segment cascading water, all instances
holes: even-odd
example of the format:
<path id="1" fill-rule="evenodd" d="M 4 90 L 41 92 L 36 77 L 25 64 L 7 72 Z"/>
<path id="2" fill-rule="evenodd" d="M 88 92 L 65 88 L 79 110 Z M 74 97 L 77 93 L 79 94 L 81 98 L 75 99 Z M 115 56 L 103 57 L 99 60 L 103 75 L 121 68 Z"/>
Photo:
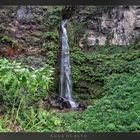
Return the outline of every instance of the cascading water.
<path id="1" fill-rule="evenodd" d="M 62 32 L 62 42 L 61 57 L 61 65 L 60 80 L 60 96 L 66 98 L 69 102 L 71 106 L 71 108 L 76 108 L 77 106 L 77 105 L 74 101 L 72 97 L 72 88 L 71 73 L 70 59 L 69 50 L 68 39 L 66 27 L 67 23 L 67 20 L 63 20 L 61 24 Z"/>

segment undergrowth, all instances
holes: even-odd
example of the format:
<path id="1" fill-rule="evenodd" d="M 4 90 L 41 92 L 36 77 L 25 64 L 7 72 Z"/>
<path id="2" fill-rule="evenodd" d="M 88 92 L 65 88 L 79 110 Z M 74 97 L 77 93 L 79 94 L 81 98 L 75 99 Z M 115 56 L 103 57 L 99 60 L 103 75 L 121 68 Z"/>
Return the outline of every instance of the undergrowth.
<path id="1" fill-rule="evenodd" d="M 59 125 L 60 121 L 57 117 L 56 115 L 52 116 L 54 113 L 43 109 L 42 97 L 48 95 L 49 85 L 52 81 L 52 77 L 53 69 L 48 65 L 45 66 L 39 69 L 35 69 L 31 67 L 25 66 L 18 62 L 14 61 L 11 62 L 6 59 L 0 59 L 0 92 L 1 116 L 0 127 L 0 131 L 47 131 L 52 130 L 54 125 Z"/>
<path id="2" fill-rule="evenodd" d="M 74 97 L 77 101 L 81 100 L 89 102 L 88 108 L 83 112 L 77 112 L 57 113 L 54 111 L 44 110 L 40 99 L 45 95 L 46 95 L 52 80 L 52 75 L 53 70 L 48 66 L 44 66 L 43 68 L 37 69 L 25 66 L 15 61 L 11 62 L 5 59 L 0 59 L 0 64 L 1 68 L 0 73 L 1 103 L 2 111 L 0 125 L 0 132 L 9 131 L 48 132 L 53 131 L 62 132 L 66 131 L 73 132 L 108 132 L 112 131 L 119 132 L 126 132 L 133 131 L 138 132 L 140 129 L 140 107 L 139 100 L 140 96 L 139 93 L 140 89 L 139 85 L 140 77 L 140 50 L 132 46 L 111 46 L 107 47 L 98 46 L 97 49 L 95 45 L 94 51 L 90 52 L 86 52 L 74 46 L 71 50 L 71 55 L 72 65 Z M 56 48 L 54 43 L 50 48 L 50 54 L 52 47 Z"/>
<path id="3" fill-rule="evenodd" d="M 140 88 L 139 84 L 140 78 L 140 50 L 132 46 L 111 46 L 106 48 L 98 47 L 100 48 L 95 48 L 94 52 L 90 52 L 88 56 L 88 64 L 92 63 L 92 67 L 87 67 L 85 62 L 84 57 L 77 56 L 77 60 L 73 59 L 77 62 L 82 62 L 81 64 L 77 69 L 77 73 L 72 73 L 80 80 L 74 81 L 79 83 L 82 77 L 82 73 L 80 77 L 76 76 L 76 75 L 82 66 L 81 65 L 86 65 L 84 71 L 88 75 L 83 75 L 84 81 L 88 80 L 87 85 L 89 82 L 93 82 L 97 80 L 104 81 L 103 90 L 102 95 L 100 99 L 92 100 L 90 105 L 89 105 L 87 110 L 81 113 L 73 112 L 68 113 L 64 115 L 60 114 L 63 120 L 61 126 L 63 129 L 63 131 L 78 132 L 128 132 L 132 131 L 139 132 L 140 130 L 140 105 L 139 101 L 140 97 Z M 87 80 L 87 76 L 89 77 Z"/>

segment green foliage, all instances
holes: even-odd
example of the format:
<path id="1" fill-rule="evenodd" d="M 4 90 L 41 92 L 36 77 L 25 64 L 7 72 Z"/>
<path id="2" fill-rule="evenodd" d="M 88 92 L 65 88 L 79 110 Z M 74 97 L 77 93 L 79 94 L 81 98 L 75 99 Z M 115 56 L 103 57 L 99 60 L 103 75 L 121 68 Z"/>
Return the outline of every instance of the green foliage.
<path id="1" fill-rule="evenodd" d="M 17 45 L 17 41 L 10 37 L 10 36 L 5 35 L 1 37 L 3 38 L 0 39 L 0 42 L 5 43 L 9 43 L 12 47 L 16 47 Z"/>
<path id="2" fill-rule="evenodd" d="M 58 127 L 60 126 L 61 122 L 60 118 L 57 115 L 57 114 L 51 111 L 47 111 L 42 109 L 42 107 L 41 107 L 37 109 L 36 109 L 32 107 L 30 109 L 22 113 L 18 119 L 17 124 L 19 124 L 23 129 L 24 127 L 24 131 L 29 132 L 42 132 L 59 131 L 59 128 L 57 130 L 56 126 Z"/>
<path id="3" fill-rule="evenodd" d="M 85 25 L 79 24 L 75 25 L 75 29 L 73 23 L 69 23 L 68 34 L 69 32 L 69 39 L 71 58 L 73 89 L 73 96 L 77 101 L 81 100 L 89 103 L 90 105 L 87 110 L 81 113 L 77 112 L 71 112 L 63 114 L 59 114 L 59 116 L 63 121 L 56 129 L 64 132 L 66 131 L 73 132 L 111 132 L 109 131 L 119 132 L 140 131 L 140 117 L 139 106 L 140 108 L 139 99 L 139 95 L 140 87 L 139 89 L 140 71 L 140 58 L 139 41 L 139 37 L 129 46 L 114 45 L 110 45 L 110 41 L 113 35 L 108 35 L 108 39 L 105 46 L 90 46 L 95 48 L 93 51 L 86 51 L 76 46 L 75 42 L 75 36 L 78 36 L 78 30 L 82 30 Z M 55 54 L 57 49 L 56 44 L 50 44 L 45 47 L 49 50 L 48 57 L 50 61 L 47 62 L 55 65 L 56 56 Z M 75 35 L 73 37 L 74 31 Z"/>
<path id="4" fill-rule="evenodd" d="M 107 35 L 107 40 L 106 38 L 105 46 L 110 46 L 111 43 L 112 45 L 111 41 L 114 37 L 114 33 L 111 33 Z"/>
<path id="5" fill-rule="evenodd" d="M 43 104 L 41 99 L 48 94 L 49 86 L 51 84 L 52 80 L 52 76 L 53 69 L 47 65 L 39 69 L 35 69 L 31 67 L 24 66 L 20 63 L 18 63 L 15 61 L 11 62 L 6 59 L 0 59 L 0 83 L 1 103 L 3 108 L 2 111 L 5 115 L 1 118 L 0 125 L 0 131 L 2 132 L 19 131 L 24 131 L 28 132 L 34 131 L 39 132 L 56 131 L 60 131 L 55 128 L 56 126 L 60 126 L 61 122 L 60 118 L 53 112 L 47 111 L 43 109 Z M 16 130 L 19 129 L 20 127 L 20 130 Z"/>
<path id="6" fill-rule="evenodd" d="M 84 34 L 87 27 L 87 22 L 86 21 L 80 22 L 79 22 L 75 20 L 70 21 L 72 22 L 68 22 L 68 29 L 67 27 L 69 39 L 70 40 L 69 43 L 70 46 L 75 46 L 75 44 L 79 42 L 79 38 L 80 40 L 82 36 L 80 36 Z M 85 35 L 85 39 L 86 41 L 86 37 Z"/>
<path id="7" fill-rule="evenodd" d="M 48 15 L 46 19 L 44 19 L 43 24 L 44 25 L 51 31 L 55 30 L 55 29 L 59 28 L 61 20 L 61 14 L 62 6 L 53 6 L 55 7 L 51 7 L 48 12 Z"/>
<path id="8" fill-rule="evenodd" d="M 0 126 L 0 132 L 54 132 L 54 131 L 56 132 L 61 130 L 62 129 L 58 127 L 61 126 L 61 119 L 55 112 L 49 111 L 44 110 L 42 107 L 34 108 L 36 107 L 31 107 L 27 109 L 21 112 L 20 111 L 16 120 L 17 121 L 13 123 L 13 122 L 12 118 L 8 117 L 10 116 L 5 114 L 4 117 L 1 117 Z"/>
<path id="9" fill-rule="evenodd" d="M 14 119 L 16 120 L 19 114 L 19 112 L 21 112 L 25 109 L 26 109 L 34 103 L 36 102 L 44 96 L 47 95 L 47 91 L 49 88 L 49 83 L 51 83 L 52 79 L 51 74 L 52 76 L 52 68 L 51 68 L 48 66 L 43 67 L 39 69 L 28 68 L 27 66 L 22 66 L 21 63 L 17 63 L 16 61 L 10 62 L 6 59 L 0 59 L 0 68 L 1 66 L 0 73 L 0 91 L 3 102 L 3 104 L 6 110 L 10 113 L 12 118 L 16 111 L 16 115 Z"/>
<path id="10" fill-rule="evenodd" d="M 72 69 L 73 77 L 73 85 L 74 97 L 78 98 L 85 100 L 89 102 L 90 100 L 90 104 L 87 110 L 81 113 L 77 112 L 71 112 L 64 114 L 60 114 L 60 117 L 62 117 L 63 121 L 59 127 L 63 128 L 62 131 L 77 132 L 128 132 L 132 131 L 139 132 L 140 130 L 140 102 L 139 104 L 140 94 L 139 95 L 140 88 L 139 84 L 140 78 L 140 50 L 132 46 L 116 46 L 112 45 L 107 47 L 98 46 L 93 52 L 86 52 L 76 47 L 71 48 Z"/>
<path id="11" fill-rule="evenodd" d="M 58 42 L 59 37 L 58 32 L 47 32 L 45 35 L 47 39 L 47 40 L 51 41 Z"/>
<path id="12" fill-rule="evenodd" d="M 112 131 L 117 132 L 140 131 L 140 110 L 139 112 L 140 106 L 139 101 L 140 97 L 139 93 L 140 89 L 139 85 L 140 75 L 140 71 L 134 75 L 129 74 L 125 73 L 119 74 L 115 74 L 108 76 L 105 88 L 106 88 L 105 93 L 106 95 L 100 99 L 99 99 L 95 101 L 90 105 L 86 111 L 81 113 L 82 114 L 76 113 L 72 113 L 72 112 L 63 116 L 64 122 L 63 121 L 63 126 L 65 131 L 95 132 L 108 132 Z"/>
<path id="13" fill-rule="evenodd" d="M 0 121 L 0 132 L 10 132 L 11 131 L 10 128 L 6 128 L 5 126 L 8 126 L 10 122 L 9 121 L 7 116 L 4 117 L 6 118 L 1 118 Z"/>
<path id="14" fill-rule="evenodd" d="M 55 93 L 55 88 L 52 82 L 52 77 L 56 78 L 51 67 L 55 68 L 56 67 L 59 48 L 59 30 L 61 18 L 60 14 L 63 7 L 55 6 L 48 9 L 48 16 L 41 23 L 47 28 L 48 32 L 44 34 L 46 40 L 43 45 L 46 50 L 47 55 L 46 59 L 46 63 L 52 67 L 46 66 L 39 69 L 35 69 L 31 67 L 23 66 L 21 63 L 11 62 L 5 59 L 0 59 L 0 100 L 1 106 L 6 110 L 2 111 L 2 115 L 0 123 L 0 132 L 15 131 L 11 127 L 13 124 L 21 127 L 22 131 L 32 132 L 36 131 L 41 132 L 59 131 L 63 132 L 67 131 L 72 132 L 128 132 L 140 132 L 140 105 L 139 101 L 140 97 L 140 88 L 139 84 L 140 78 L 140 52 L 139 48 L 140 44 L 139 37 L 135 39 L 133 43 L 129 46 L 110 45 L 110 41 L 114 34 L 107 35 L 107 41 L 105 46 L 99 46 L 98 41 L 96 46 L 88 46 L 90 51 L 81 48 L 76 44 L 87 27 L 89 21 L 77 22 L 68 21 L 68 31 L 70 50 L 72 71 L 73 91 L 73 95 L 77 102 L 79 101 L 88 102 L 89 106 L 84 112 L 75 112 L 73 111 L 65 113 L 56 113 L 51 110 L 49 111 L 43 109 L 42 101 L 41 98 L 47 95 L 50 89 Z M 89 9 L 89 16 L 92 10 L 92 16 L 93 18 L 93 13 L 107 11 L 114 7 L 108 7 L 98 7 Z M 16 45 L 12 38 L 4 35 L 0 42 L 7 42 Z M 85 36 L 84 45 L 87 46 L 86 37 L 86 33 Z M 31 58 L 30 62 L 32 62 Z"/>
<path id="15" fill-rule="evenodd" d="M 139 71 L 140 67 L 139 59 L 140 57 L 140 50 L 137 50 L 132 47 L 128 46 L 118 46 L 112 45 L 114 46 L 107 46 L 105 47 L 99 46 L 94 49 L 94 51 L 88 52 L 85 51 L 77 47 L 76 46 L 71 48 L 72 71 L 73 75 L 72 74 L 73 84 L 73 88 L 75 96 L 80 99 L 83 98 L 85 101 L 85 97 L 89 101 L 93 99 L 93 98 L 97 98 L 101 97 L 105 94 L 104 90 L 104 86 L 107 84 L 106 78 L 111 75 L 115 73 L 115 74 L 119 74 L 124 73 L 133 74 Z"/>
<path id="16" fill-rule="evenodd" d="M 139 49 L 140 47 L 140 36 L 139 35 L 134 39 L 135 40 L 131 42 L 131 45 L 134 47 L 132 48 Z"/>

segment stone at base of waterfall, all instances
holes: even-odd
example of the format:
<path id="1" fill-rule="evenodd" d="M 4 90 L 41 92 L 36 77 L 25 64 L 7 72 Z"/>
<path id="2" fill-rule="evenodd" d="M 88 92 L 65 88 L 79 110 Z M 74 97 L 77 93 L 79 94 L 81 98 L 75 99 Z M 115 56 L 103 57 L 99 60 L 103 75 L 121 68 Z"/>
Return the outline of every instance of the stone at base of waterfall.
<path id="1" fill-rule="evenodd" d="M 72 100 L 68 100 L 67 98 L 63 97 L 58 97 L 57 102 L 60 106 L 61 111 L 62 110 L 67 108 L 68 109 L 76 109 L 77 108 L 77 104 Z"/>
<path id="2" fill-rule="evenodd" d="M 45 97 L 44 96 L 43 101 L 47 109 L 53 108 L 55 109 L 64 110 L 68 109 L 69 110 L 73 109 L 71 110 L 81 111 L 85 110 L 87 107 L 85 104 L 81 103 L 77 103 L 72 100 L 70 100 L 70 101 L 63 97 L 59 96 L 54 96 L 56 97 Z"/>

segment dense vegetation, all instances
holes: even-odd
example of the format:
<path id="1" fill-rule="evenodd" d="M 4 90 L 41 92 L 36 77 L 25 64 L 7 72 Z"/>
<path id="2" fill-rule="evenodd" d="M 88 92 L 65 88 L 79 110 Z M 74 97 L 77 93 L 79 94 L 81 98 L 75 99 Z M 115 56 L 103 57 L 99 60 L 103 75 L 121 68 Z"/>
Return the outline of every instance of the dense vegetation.
<path id="1" fill-rule="evenodd" d="M 128 46 L 111 45 L 106 42 L 106 46 L 98 46 L 100 45 L 88 46 L 85 41 L 84 49 L 79 47 L 76 41 L 86 24 L 87 23 L 79 23 L 70 19 L 68 27 L 72 69 L 73 91 L 73 96 L 76 101 L 88 104 L 88 108 L 82 112 L 71 111 L 67 112 L 58 112 L 55 110 L 47 110 L 43 104 L 42 98 L 50 93 L 56 93 L 57 84 L 52 84 L 58 79 L 56 70 L 58 65 L 56 66 L 59 53 L 60 42 L 59 31 L 59 26 L 61 19 L 59 13 L 62 8 L 50 9 L 48 19 L 42 21 L 41 26 L 45 26 L 49 31 L 45 34 L 47 40 L 42 46 L 46 52 L 47 56 L 41 66 L 29 65 L 40 58 L 34 58 L 34 56 L 22 57 L 15 60 L 8 59 L 1 57 L 0 62 L 0 101 L 1 105 L 0 116 L 0 131 L 5 132 L 9 131 L 48 132 L 53 131 L 57 132 L 61 131 L 87 132 L 101 132 L 118 131 L 122 132 L 136 131 L 140 131 L 140 105 L 139 101 L 140 95 L 140 88 L 139 84 L 140 78 L 140 39 L 138 38 L 131 44 Z M 1 45 L 4 41 L 12 43 L 12 46 L 16 44 L 15 40 L 10 37 L 6 37 L 9 35 L 5 35 L 0 39 Z"/>
<path id="2" fill-rule="evenodd" d="M 95 69 L 93 73 L 95 76 L 99 74 L 98 80 L 103 80 L 104 84 L 101 96 L 103 98 L 92 100 L 90 105 L 87 110 L 81 113 L 75 113 L 71 112 L 65 115 L 61 115 L 63 118 L 62 126 L 63 125 L 65 131 L 87 131 L 85 132 L 94 131 L 101 132 L 118 131 L 122 131 L 126 132 L 131 131 L 139 131 L 140 127 L 139 107 L 139 97 L 140 97 L 139 93 L 140 87 L 139 88 L 140 72 L 140 51 L 128 46 L 109 46 L 111 47 L 103 48 L 99 47 L 98 50 L 95 50 L 91 57 L 95 57 L 91 60 L 95 63 L 99 62 Z"/>
<path id="3" fill-rule="evenodd" d="M 7 127 L 12 120 L 25 131 L 139 131 L 140 127 L 140 119 L 139 115 L 140 111 L 139 100 L 139 94 L 140 86 L 139 88 L 140 72 L 140 50 L 133 47 L 135 46 L 111 46 L 104 48 L 98 46 L 93 52 L 87 55 L 83 52 L 77 48 L 81 54 L 86 56 L 82 59 L 89 59 L 88 63 L 83 63 L 84 66 L 80 65 L 76 65 L 81 67 L 73 74 L 77 78 L 82 78 L 80 74 L 82 67 L 86 68 L 87 64 L 94 63 L 93 67 L 88 67 L 86 74 L 94 74 L 93 75 L 93 84 L 99 81 L 104 83 L 100 86 L 102 86 L 102 93 L 100 87 L 94 85 L 94 91 L 96 92 L 90 94 L 85 92 L 85 96 L 95 97 L 96 99 L 88 98 L 91 100 L 85 99 L 90 102 L 88 109 L 80 113 L 78 112 L 56 113 L 52 111 L 47 111 L 43 109 L 41 105 L 33 105 L 34 101 L 39 100 L 46 93 L 46 89 L 48 89 L 49 83 L 50 67 L 48 70 L 47 68 L 40 70 L 30 70 L 21 66 L 21 64 L 14 62 L 9 62 L 6 60 L 1 60 L 1 89 L 4 103 L 3 105 L 5 109 L 5 115 L 1 119 L 1 131 L 11 131 Z M 81 97 L 80 93 L 75 92 L 73 97 Z M 38 85 L 40 87 L 39 94 L 36 90 Z M 89 79 L 83 80 L 85 81 L 92 80 L 90 75 Z M 31 79 L 34 78 L 34 83 L 30 82 Z M 27 92 L 23 87 L 28 87 Z M 89 69 L 94 69 L 89 73 L 88 72 Z M 28 86 L 28 82 L 33 83 Z M 97 97 L 96 93 L 101 93 Z M 44 80 L 37 80 L 41 78 Z M 12 88 L 8 89 L 10 85 Z M 77 63 L 79 60 L 77 59 Z M 97 99 L 99 97 L 101 99 Z"/>

